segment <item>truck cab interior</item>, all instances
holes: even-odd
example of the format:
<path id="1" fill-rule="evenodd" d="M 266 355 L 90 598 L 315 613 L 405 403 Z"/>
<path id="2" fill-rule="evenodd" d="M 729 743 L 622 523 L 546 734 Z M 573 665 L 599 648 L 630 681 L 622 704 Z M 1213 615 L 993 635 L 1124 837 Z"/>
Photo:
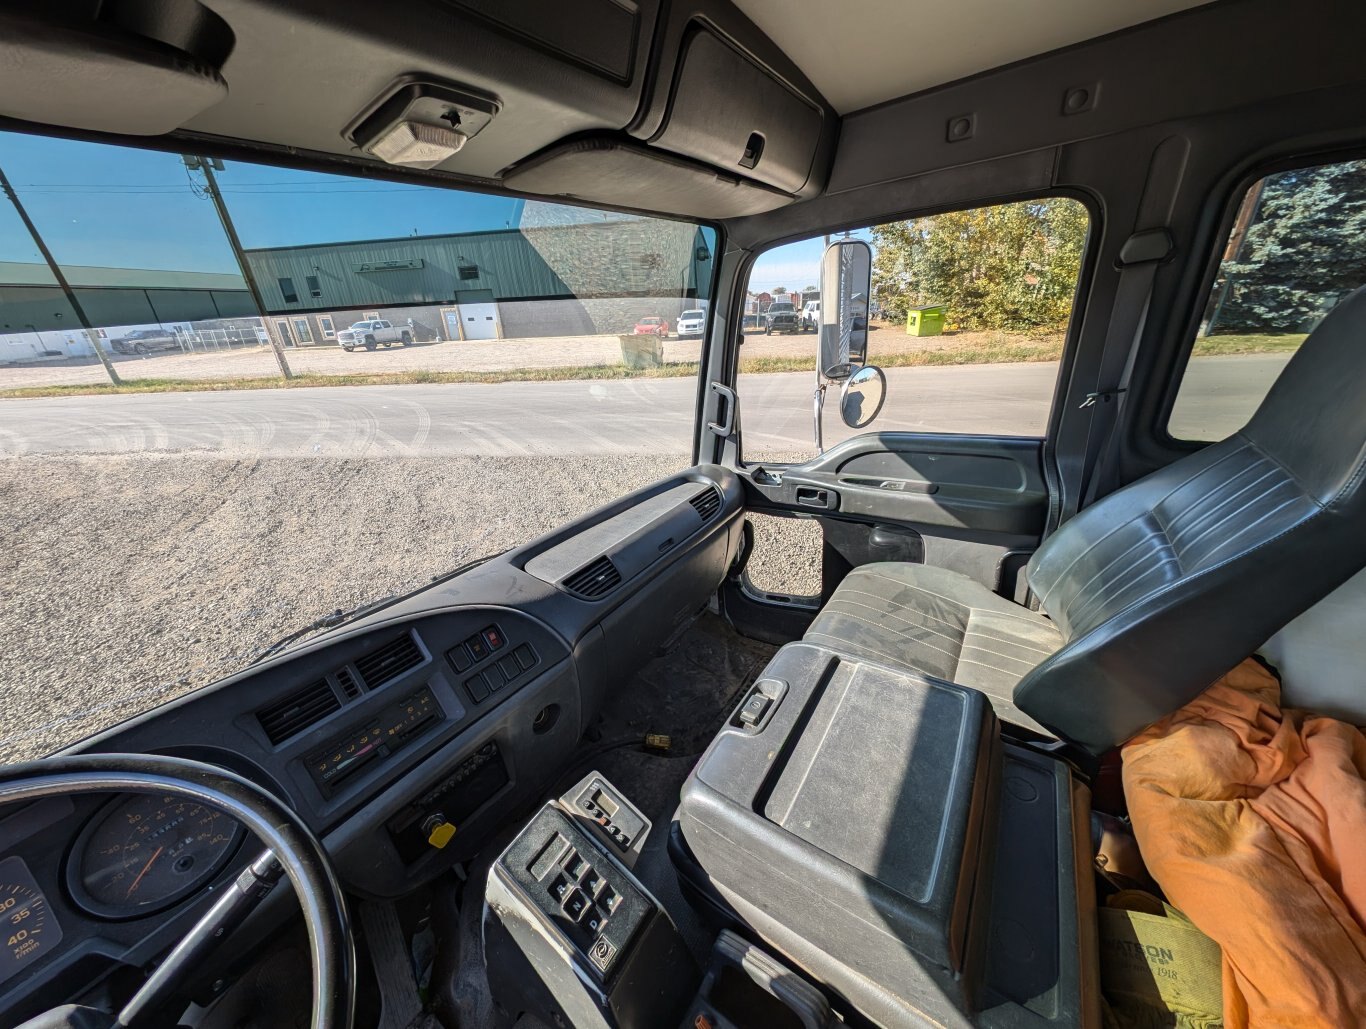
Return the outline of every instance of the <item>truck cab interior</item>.
<path id="1" fill-rule="evenodd" d="M 543 536 L 387 602 L 50 755 L 0 769 L 0 910 L 50 924 L 36 943 L 20 921 L 1 923 L 0 1023 L 32 1027 L 313 1025 L 563 1027 L 1100 1026 L 1113 1016 L 1101 915 L 1116 889 L 1148 880 L 1141 860 L 1117 861 L 1113 841 L 1131 839 L 1118 748 L 1184 708 L 1255 654 L 1276 671 L 1286 707 L 1366 724 L 1360 669 L 1366 553 L 1366 293 L 1324 282 L 1324 310 L 1251 403 L 1204 436 L 1173 432 L 1172 413 L 1250 188 L 1274 175 L 1355 161 L 1366 147 L 1366 6 L 1334 0 L 1156 0 L 1147 4 L 591 0 L 514 4 L 466 0 L 180 0 L 8 2 L 0 13 L 0 130 L 680 219 L 715 234 L 692 420 L 692 468 L 598 505 Z M 868 320 L 877 289 L 867 245 L 846 230 L 1054 197 L 1079 203 L 1088 225 L 1052 395 L 1035 436 L 882 428 L 876 418 L 889 385 Z M 744 373 L 750 271 L 765 251 L 825 236 L 818 333 L 781 341 L 818 358 L 813 403 L 843 421 L 835 438 L 793 460 L 763 452 Z M 195 826 L 197 857 L 141 905 L 84 868 L 130 843 L 143 820 Z M 763 516 L 819 527 L 819 594 L 805 598 L 756 587 L 747 572 Z M 1359 910 L 1338 946 L 1366 954 Z M 144 841 L 137 875 L 164 875 Z M 1262 1024 L 1224 998 L 1229 1025 Z"/>

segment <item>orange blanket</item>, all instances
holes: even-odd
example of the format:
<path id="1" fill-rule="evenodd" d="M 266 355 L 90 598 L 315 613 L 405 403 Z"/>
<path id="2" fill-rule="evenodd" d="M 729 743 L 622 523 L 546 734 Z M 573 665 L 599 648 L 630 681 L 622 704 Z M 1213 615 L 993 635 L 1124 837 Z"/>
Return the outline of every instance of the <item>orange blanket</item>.
<path id="1" fill-rule="evenodd" d="M 1131 817 L 1146 865 L 1171 902 L 1223 948 L 1224 1015 L 1226 1027 L 1337 1027 L 1366 1025 L 1366 735 L 1341 721 L 1280 708 L 1280 683 L 1256 662 L 1246 661 L 1187 706 L 1135 737 L 1123 749 L 1123 780 Z"/>

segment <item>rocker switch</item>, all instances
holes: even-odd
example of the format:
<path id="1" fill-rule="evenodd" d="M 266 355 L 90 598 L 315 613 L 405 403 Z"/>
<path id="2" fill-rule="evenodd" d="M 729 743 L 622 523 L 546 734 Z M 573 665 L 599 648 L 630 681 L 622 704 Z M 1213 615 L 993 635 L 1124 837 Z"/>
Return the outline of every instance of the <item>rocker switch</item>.
<path id="1" fill-rule="evenodd" d="M 773 700 L 762 693 L 756 691 L 743 706 L 739 713 L 739 719 L 741 723 L 751 728 L 755 727 L 760 722 Z"/>

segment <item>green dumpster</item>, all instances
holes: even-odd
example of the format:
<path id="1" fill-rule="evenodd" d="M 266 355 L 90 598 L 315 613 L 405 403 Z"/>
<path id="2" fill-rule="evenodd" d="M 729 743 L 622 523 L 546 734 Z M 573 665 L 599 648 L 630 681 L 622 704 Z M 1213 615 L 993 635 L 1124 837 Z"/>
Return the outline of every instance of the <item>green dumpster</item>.
<path id="1" fill-rule="evenodd" d="M 946 307 L 941 305 L 932 305 L 909 309 L 907 316 L 906 334 L 919 337 L 934 336 L 942 333 L 946 315 Z"/>

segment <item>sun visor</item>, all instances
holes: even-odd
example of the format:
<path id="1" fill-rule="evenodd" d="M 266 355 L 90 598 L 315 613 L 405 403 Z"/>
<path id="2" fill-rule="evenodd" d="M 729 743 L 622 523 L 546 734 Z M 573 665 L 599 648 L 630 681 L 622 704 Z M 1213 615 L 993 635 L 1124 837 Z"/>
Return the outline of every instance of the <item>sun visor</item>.
<path id="1" fill-rule="evenodd" d="M 707 166 L 655 152 L 644 146 L 623 142 L 614 137 L 587 137 L 553 147 L 507 172 L 502 181 L 508 188 L 524 192 L 696 218 L 725 219 L 763 213 L 791 203 L 794 197 L 737 177 L 725 175 Z"/>
<path id="2" fill-rule="evenodd" d="M 219 71 L 235 43 L 231 30 L 217 15 L 193 1 L 169 5 L 132 1 L 105 5 L 98 19 L 81 21 L 29 11 L 0 10 L 0 115 L 42 124 L 130 135 L 158 135 L 170 132 L 227 96 L 227 86 Z"/>

